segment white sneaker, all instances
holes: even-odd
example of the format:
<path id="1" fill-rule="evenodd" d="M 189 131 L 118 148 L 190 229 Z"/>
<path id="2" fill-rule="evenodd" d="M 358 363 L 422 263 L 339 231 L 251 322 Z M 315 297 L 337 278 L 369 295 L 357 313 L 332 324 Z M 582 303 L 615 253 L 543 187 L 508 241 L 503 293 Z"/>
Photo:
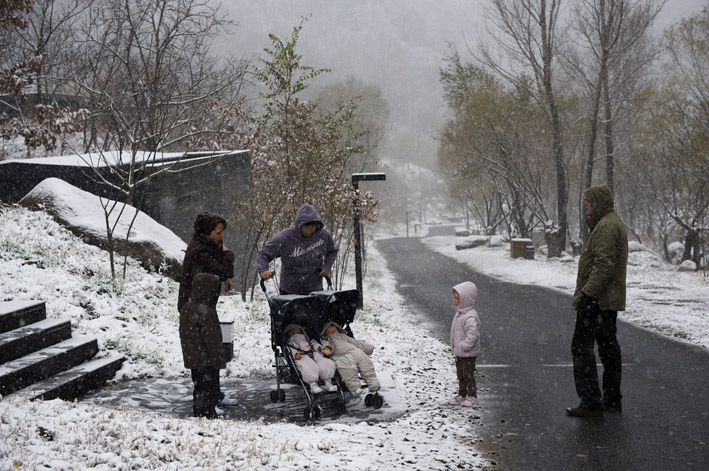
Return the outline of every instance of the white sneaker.
<path id="1" fill-rule="evenodd" d="M 353 393 L 354 395 L 359 396 L 364 392 L 364 389 L 362 388 L 357 388 Z"/>
<path id="2" fill-rule="evenodd" d="M 240 403 L 239 402 L 238 400 L 234 398 L 230 398 L 225 396 L 218 404 L 218 405 L 223 406 L 236 406 Z"/>
<path id="3" fill-rule="evenodd" d="M 218 415 L 224 415 L 224 410 L 220 409 L 219 407 L 215 406 L 215 413 Z"/>
<path id="4" fill-rule="evenodd" d="M 323 389 L 319 386 L 317 382 L 312 382 L 314 383 L 310 383 L 310 390 L 312 394 L 319 394 L 323 392 Z"/>
<path id="5" fill-rule="evenodd" d="M 338 387 L 335 381 L 334 380 L 329 383 L 326 383 L 325 386 L 325 390 L 328 392 L 336 392 L 338 389 Z"/>

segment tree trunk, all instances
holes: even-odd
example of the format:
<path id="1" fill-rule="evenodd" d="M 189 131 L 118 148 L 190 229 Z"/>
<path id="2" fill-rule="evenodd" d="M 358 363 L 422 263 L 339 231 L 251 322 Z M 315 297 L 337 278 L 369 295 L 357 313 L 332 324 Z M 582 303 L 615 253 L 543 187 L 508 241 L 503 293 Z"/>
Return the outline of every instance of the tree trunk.
<path id="1" fill-rule="evenodd" d="M 691 260 L 696 263 L 697 267 L 701 266 L 700 265 L 700 258 L 701 254 L 700 245 L 700 238 L 699 231 L 694 228 L 688 228 L 685 237 L 685 247 L 684 252 L 682 257 L 682 261 Z"/>
<path id="2" fill-rule="evenodd" d="M 547 229 L 545 232 L 545 241 L 547 245 L 547 258 L 560 257 L 562 252 L 563 252 L 566 244 L 565 232 L 558 228 L 555 229 Z"/>
<path id="3" fill-rule="evenodd" d="M 605 134 L 606 156 L 606 169 L 607 185 L 613 194 L 614 192 L 614 148 L 613 125 L 613 116 L 609 90 L 608 81 L 608 74 L 606 70 L 604 77 L 604 82 L 603 86 L 604 90 L 605 114 Z"/>
<path id="4" fill-rule="evenodd" d="M 548 244 L 548 257 L 560 257 L 565 247 L 567 229 L 568 225 L 566 209 L 568 197 L 561 124 L 558 107 L 553 91 L 552 68 L 553 52 L 552 48 L 553 38 L 549 36 L 554 32 L 554 25 L 550 24 L 553 20 L 547 21 L 546 1 L 542 0 L 539 20 L 541 32 L 542 60 L 543 67 L 542 78 L 546 101 L 550 111 L 553 139 L 553 148 L 555 161 L 557 181 L 557 216 L 559 223 L 558 231 L 555 236 L 553 244 Z"/>

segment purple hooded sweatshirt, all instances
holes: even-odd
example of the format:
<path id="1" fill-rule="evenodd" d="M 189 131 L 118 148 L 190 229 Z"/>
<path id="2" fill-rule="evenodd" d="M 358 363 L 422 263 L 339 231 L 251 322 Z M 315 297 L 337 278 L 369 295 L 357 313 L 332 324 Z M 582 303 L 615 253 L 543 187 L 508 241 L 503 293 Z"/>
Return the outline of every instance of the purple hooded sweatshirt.
<path id="1" fill-rule="evenodd" d="M 464 282 L 453 287 L 460 297 L 460 302 L 452 322 L 450 339 L 451 349 L 454 356 L 459 357 L 476 357 L 481 353 L 480 336 L 480 322 L 478 314 L 475 309 L 475 306 L 478 294 L 478 290 L 475 284 L 471 282 Z"/>
<path id="2" fill-rule="evenodd" d="M 296 294 L 308 294 L 314 291 L 322 290 L 322 277 L 317 273 L 323 269 L 330 273 L 338 253 L 338 249 L 331 235 L 323 228 L 324 224 L 315 208 L 306 203 L 301 206 L 297 213 L 294 226 L 279 233 L 258 252 L 256 260 L 256 266 L 259 274 L 269 269 L 269 263 L 276 258 L 281 258 L 280 291 Z M 302 237 L 301 227 L 308 222 L 314 222 L 318 225 L 316 232 L 309 238 Z"/>

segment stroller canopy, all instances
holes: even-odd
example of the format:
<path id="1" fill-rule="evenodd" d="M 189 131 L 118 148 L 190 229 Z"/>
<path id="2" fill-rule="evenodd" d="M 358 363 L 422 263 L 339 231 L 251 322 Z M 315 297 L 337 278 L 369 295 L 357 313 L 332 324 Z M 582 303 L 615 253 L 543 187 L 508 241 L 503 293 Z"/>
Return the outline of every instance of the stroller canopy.
<path id="1" fill-rule="evenodd" d="M 359 298 L 359 290 L 349 290 L 335 291 L 331 290 L 317 291 L 310 294 L 317 298 L 320 304 L 321 316 L 321 327 L 329 321 L 335 322 L 343 328 L 352 323 L 357 309 Z"/>
<path id="2" fill-rule="evenodd" d="M 273 322 L 274 330 L 274 339 L 283 340 L 285 327 L 291 324 L 301 325 L 310 338 L 320 339 L 320 319 L 321 303 L 317 297 L 310 295 L 279 295 L 269 298 L 270 314 Z"/>

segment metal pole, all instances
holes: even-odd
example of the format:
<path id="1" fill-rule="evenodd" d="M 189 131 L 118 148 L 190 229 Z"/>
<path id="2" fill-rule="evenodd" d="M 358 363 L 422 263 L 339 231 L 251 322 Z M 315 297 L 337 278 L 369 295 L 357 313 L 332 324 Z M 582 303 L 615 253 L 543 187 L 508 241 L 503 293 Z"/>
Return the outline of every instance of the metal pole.
<path id="1" fill-rule="evenodd" d="M 358 201 L 355 197 L 354 204 L 354 212 L 353 216 L 354 222 L 354 242 L 355 260 L 356 282 L 356 287 L 358 291 L 358 308 L 363 308 L 363 293 L 362 278 L 361 255 L 361 248 L 360 239 L 361 235 L 360 220 L 360 216 L 358 204 Z M 356 193 L 358 190 L 358 180 L 353 179 L 352 184 Z"/>
<path id="2" fill-rule="evenodd" d="M 355 191 L 353 220 L 354 218 L 354 239 L 355 261 L 356 281 L 358 293 L 358 308 L 363 308 L 363 303 L 362 268 L 361 241 L 361 234 L 360 213 L 357 195 L 359 189 L 358 185 L 359 181 L 381 181 L 386 180 L 386 174 L 382 173 L 357 173 L 352 175 L 352 184 Z"/>

